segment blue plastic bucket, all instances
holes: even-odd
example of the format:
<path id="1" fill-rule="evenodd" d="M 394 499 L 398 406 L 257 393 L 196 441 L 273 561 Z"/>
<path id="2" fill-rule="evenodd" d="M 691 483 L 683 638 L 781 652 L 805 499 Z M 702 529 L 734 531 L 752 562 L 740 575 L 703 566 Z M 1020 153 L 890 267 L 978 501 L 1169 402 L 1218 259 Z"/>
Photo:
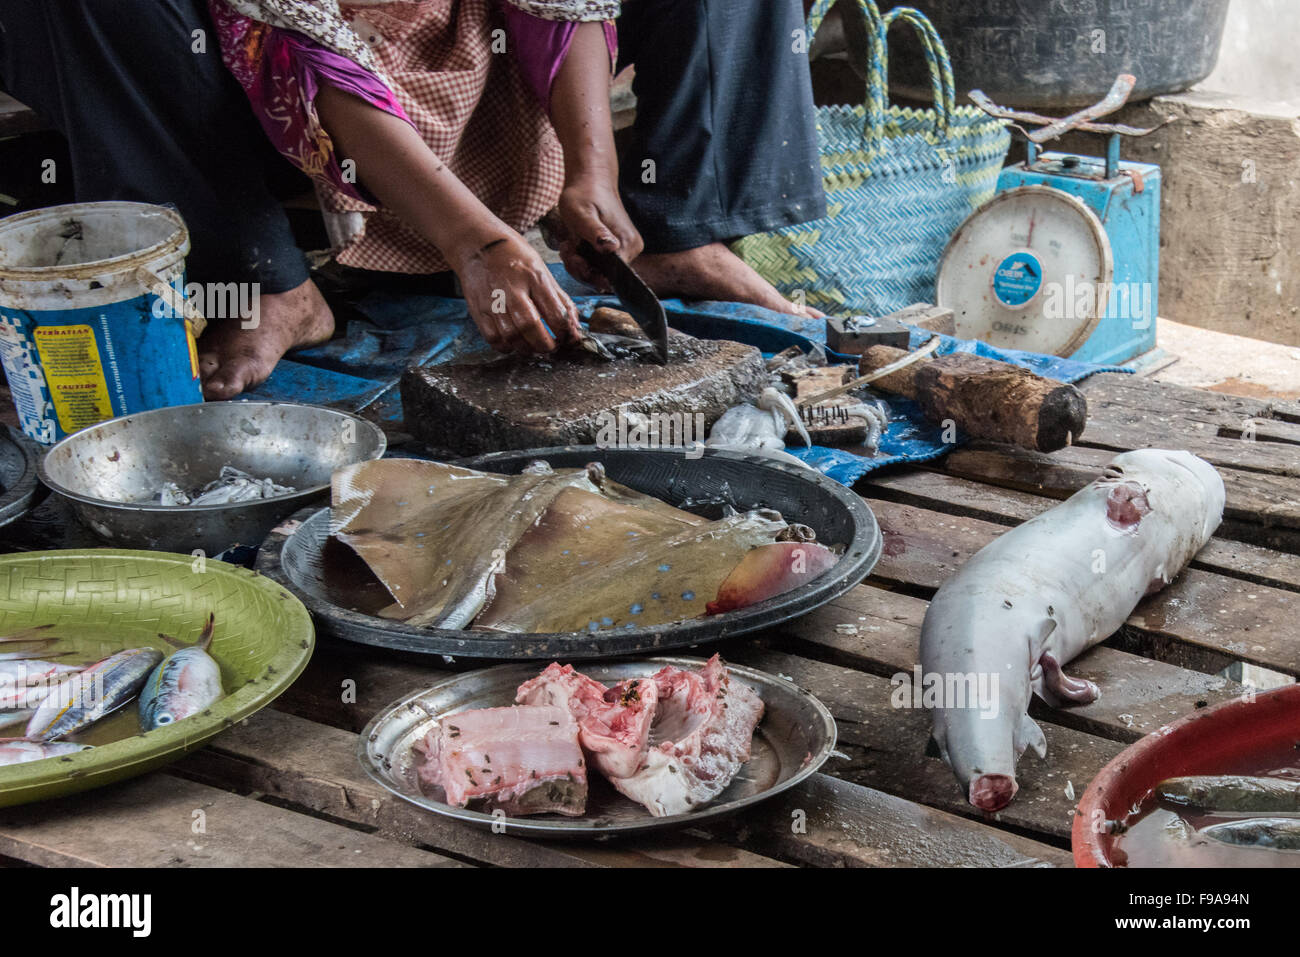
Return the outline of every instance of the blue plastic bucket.
<path id="1" fill-rule="evenodd" d="M 194 331 L 183 314 L 184 260 L 191 243 L 180 214 L 170 208 L 130 202 L 67 204 L 0 219 L 0 357 L 24 433 L 47 445 L 94 423 L 129 413 L 202 401 Z"/>

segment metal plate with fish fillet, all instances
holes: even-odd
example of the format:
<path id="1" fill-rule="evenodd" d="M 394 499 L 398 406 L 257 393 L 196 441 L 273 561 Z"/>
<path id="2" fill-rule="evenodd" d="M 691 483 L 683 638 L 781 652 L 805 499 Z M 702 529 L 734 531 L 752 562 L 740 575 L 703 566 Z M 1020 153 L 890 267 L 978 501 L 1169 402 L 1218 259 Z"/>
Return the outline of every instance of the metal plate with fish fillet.
<path id="1" fill-rule="evenodd" d="M 702 457 L 690 458 L 678 451 L 565 447 L 488 455 L 462 464 L 484 471 L 515 475 L 534 460 L 543 459 L 557 469 L 581 467 L 599 460 L 614 481 L 681 508 L 697 512 L 722 502 L 743 511 L 752 508 L 775 508 L 786 521 L 811 526 L 819 542 L 845 547 L 836 565 L 804 586 L 737 610 L 650 627 L 611 631 L 555 633 L 517 633 L 420 627 L 378 616 L 377 610 L 393 600 L 351 549 L 329 536 L 329 510 L 301 510 L 270 534 L 259 552 L 257 570 L 285 586 L 307 605 L 322 635 L 405 652 L 475 659 L 508 660 L 591 660 L 695 646 L 774 625 L 805 613 L 843 594 L 864 579 L 880 556 L 882 540 L 877 523 L 863 500 L 848 488 L 812 470 L 730 452 L 706 449 Z"/>
<path id="2" fill-rule="evenodd" d="M 750 759 L 729 786 L 714 800 L 693 813 L 653 818 L 644 808 L 618 793 L 598 775 L 592 775 L 586 813 L 579 818 L 554 814 L 506 818 L 446 804 L 439 789 L 425 794 L 418 783 L 416 745 L 438 719 L 472 709 L 512 705 L 518 685 L 538 674 L 537 665 L 513 664 L 465 673 L 408 696 L 383 709 L 368 724 L 358 739 L 358 757 L 363 768 L 373 779 L 398 796 L 430 811 L 484 827 L 504 825 L 506 834 L 560 838 L 604 838 L 686 826 L 733 813 L 788 790 L 816 772 L 832 752 L 836 741 L 835 722 L 825 704 L 789 680 L 749 668 L 728 664 L 729 676 L 753 689 L 764 701 L 765 713 L 753 736 Z M 610 685 L 626 679 L 647 676 L 666 665 L 695 670 L 705 664 L 698 658 L 659 657 L 632 661 L 585 664 L 583 674 Z"/>

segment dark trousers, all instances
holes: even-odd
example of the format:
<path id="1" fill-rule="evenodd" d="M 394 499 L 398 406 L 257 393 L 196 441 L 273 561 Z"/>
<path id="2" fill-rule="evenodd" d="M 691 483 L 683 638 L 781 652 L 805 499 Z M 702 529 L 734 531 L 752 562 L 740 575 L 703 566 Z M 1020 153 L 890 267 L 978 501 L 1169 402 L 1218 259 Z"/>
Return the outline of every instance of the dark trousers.
<path id="1" fill-rule="evenodd" d="M 623 143 L 620 159 L 620 193 L 650 252 L 671 252 L 821 218 L 826 212 L 816 136 L 808 55 L 795 46 L 795 32 L 804 26 L 801 0 L 625 0 L 618 26 L 621 65 L 635 64 L 636 119 Z"/>
<path id="2" fill-rule="evenodd" d="M 204 0 L 0 0 L 0 84 L 67 137 L 74 168 L 55 175 L 71 175 L 77 201 L 125 200 L 175 205 L 189 226 L 192 248 L 186 263 L 191 282 L 259 282 L 264 293 L 291 289 L 309 278 L 304 256 L 295 244 L 287 218 L 272 187 L 291 184 L 298 173 L 273 149 L 252 113 L 244 93 L 222 63 L 218 42 Z"/>

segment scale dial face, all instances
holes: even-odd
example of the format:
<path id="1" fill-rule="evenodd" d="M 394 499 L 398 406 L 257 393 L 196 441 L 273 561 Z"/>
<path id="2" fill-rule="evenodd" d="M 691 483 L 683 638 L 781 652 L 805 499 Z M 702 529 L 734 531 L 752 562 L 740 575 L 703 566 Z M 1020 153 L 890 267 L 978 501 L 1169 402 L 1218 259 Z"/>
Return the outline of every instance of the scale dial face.
<path id="1" fill-rule="evenodd" d="M 982 340 L 994 346 L 1067 357 L 1083 345 L 1108 307 L 1113 267 L 1110 242 L 1098 217 L 1079 199 L 1060 190 L 1036 185 L 1019 187 L 1000 194 L 971 215 L 953 235 L 943 255 L 937 282 L 937 305 L 953 310 L 958 337 Z"/>

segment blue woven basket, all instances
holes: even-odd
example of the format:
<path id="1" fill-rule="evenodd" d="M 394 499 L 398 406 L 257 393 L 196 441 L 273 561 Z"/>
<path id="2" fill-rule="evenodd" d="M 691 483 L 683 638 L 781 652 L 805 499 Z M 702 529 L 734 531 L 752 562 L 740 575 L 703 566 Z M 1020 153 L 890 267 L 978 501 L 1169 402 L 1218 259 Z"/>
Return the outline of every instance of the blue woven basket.
<path id="1" fill-rule="evenodd" d="M 943 43 L 927 18 L 914 8 L 898 7 L 882 17 L 872 0 L 857 0 L 869 37 L 867 100 L 863 107 L 834 106 L 817 108 L 818 137 L 828 209 L 824 219 L 743 238 L 732 249 L 788 297 L 826 311 L 883 315 L 917 302 L 933 302 L 938 262 L 949 237 L 970 213 L 992 197 L 1011 139 L 1003 124 L 973 107 L 956 108 L 952 71 Z M 898 20 L 912 26 L 920 36 L 930 70 L 935 106 L 927 111 L 889 106 L 886 94 L 888 29 Z M 806 34 L 810 42 L 833 0 L 818 0 L 809 15 Z"/>

